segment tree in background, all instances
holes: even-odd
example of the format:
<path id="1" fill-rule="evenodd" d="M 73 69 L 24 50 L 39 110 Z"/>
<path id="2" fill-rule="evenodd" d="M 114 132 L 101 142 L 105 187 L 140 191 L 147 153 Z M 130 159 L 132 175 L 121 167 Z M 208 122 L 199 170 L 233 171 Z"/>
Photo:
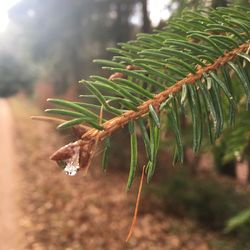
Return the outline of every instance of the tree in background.
<path id="1" fill-rule="evenodd" d="M 0 53 L 0 97 L 7 97 L 17 93 L 17 92 L 21 90 L 30 91 L 31 89 L 33 78 L 31 71 L 27 71 L 27 65 L 26 65 L 11 54 L 7 52 L 1 50 Z"/>
<path id="2" fill-rule="evenodd" d="M 129 0 L 125 1 L 109 0 L 98 1 L 94 0 L 87 0 L 81 1 L 77 0 L 71 1 L 64 0 L 46 1 L 26 0 L 21 2 L 11 9 L 10 13 L 10 17 L 12 21 L 12 28 L 18 30 L 19 46 L 30 54 L 31 60 L 40 67 L 41 77 L 48 77 L 56 86 L 59 91 L 64 91 L 70 85 L 78 81 L 81 77 L 94 70 L 89 62 L 98 56 L 105 57 L 109 57 L 104 48 L 115 45 L 114 43 L 126 41 L 132 38 L 132 34 L 134 27 L 130 21 L 132 15 L 136 4 L 140 4 L 141 1 L 135 1 Z M 146 1 L 143 1 L 144 19 L 146 23 L 142 26 L 149 31 L 150 24 L 147 15 Z"/>
<path id="3" fill-rule="evenodd" d="M 110 56 L 105 49 L 119 42 L 123 42 L 134 38 L 135 31 L 140 29 L 144 32 L 150 32 L 152 29 L 149 15 L 148 0 L 104 0 L 100 1 L 96 0 L 74 0 L 70 1 L 64 0 L 46 1 L 28 0 L 23 0 L 10 10 L 9 15 L 12 22 L 8 43 L 15 46 L 15 51 L 20 54 L 22 59 L 26 58 L 31 65 L 36 65 L 38 70 L 36 74 L 38 78 L 53 83 L 59 93 L 64 91 L 74 83 L 98 69 L 90 63 L 95 57 L 109 58 Z M 205 6 L 221 6 L 225 5 L 227 1 L 210 1 L 194 0 L 190 1 L 178 0 L 173 0 L 166 4 L 166 8 L 175 15 L 179 15 L 184 7 L 193 8 Z M 141 15 L 141 23 L 140 28 L 131 22 L 131 18 L 135 15 Z"/>

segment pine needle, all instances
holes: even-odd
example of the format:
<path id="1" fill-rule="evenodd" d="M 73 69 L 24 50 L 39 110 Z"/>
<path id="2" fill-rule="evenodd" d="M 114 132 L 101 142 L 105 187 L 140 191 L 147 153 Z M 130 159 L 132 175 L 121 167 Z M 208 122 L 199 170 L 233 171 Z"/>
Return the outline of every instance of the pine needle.
<path id="1" fill-rule="evenodd" d="M 85 169 L 83 173 L 83 176 L 86 176 L 88 172 L 92 159 L 96 152 L 97 146 L 99 141 L 100 135 L 99 137 L 99 133 L 96 138 L 94 147 L 90 157 L 89 162 Z M 100 109 L 99 118 L 99 125 L 102 125 L 103 113 L 103 104 Z"/>
<path id="2" fill-rule="evenodd" d="M 33 120 L 40 121 L 42 121 L 55 123 L 59 123 L 59 124 L 67 121 L 68 120 L 53 117 L 45 116 L 33 116 L 29 117 Z M 76 126 L 72 126 L 74 127 L 78 127 L 77 126 L 82 128 L 86 130 L 86 131 L 89 130 L 89 127 L 85 125 L 81 124 L 80 124 Z"/>
<path id="3" fill-rule="evenodd" d="M 143 184 L 144 176 L 145 166 L 144 164 L 142 171 L 140 182 L 138 193 L 137 197 L 136 204 L 134 212 L 133 220 L 132 221 L 128 235 L 126 239 L 126 242 L 128 242 L 133 233 L 135 225 L 137 220 L 137 216 L 139 207 L 139 205 L 141 194 Z"/>
<path id="4" fill-rule="evenodd" d="M 29 117 L 33 120 L 42 121 L 47 121 L 51 122 L 60 123 L 64 122 L 67 120 L 52 117 L 46 116 L 33 116 Z"/>

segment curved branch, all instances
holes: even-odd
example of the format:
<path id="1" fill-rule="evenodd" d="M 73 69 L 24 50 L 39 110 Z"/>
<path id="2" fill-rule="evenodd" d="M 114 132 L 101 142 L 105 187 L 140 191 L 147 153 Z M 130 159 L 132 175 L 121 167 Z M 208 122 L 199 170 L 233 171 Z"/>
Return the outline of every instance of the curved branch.
<path id="1" fill-rule="evenodd" d="M 212 70 L 218 70 L 220 66 L 225 64 L 235 58 L 238 54 L 242 52 L 246 52 L 250 47 L 250 39 L 236 48 L 224 54 L 216 59 L 213 64 L 208 64 L 204 67 L 198 67 L 195 74 L 190 73 L 184 78 L 178 81 L 170 87 L 167 88 L 163 91 L 155 95 L 154 98 L 147 101 L 137 107 L 137 111 L 128 111 L 121 115 L 107 121 L 102 125 L 104 129 L 102 130 L 98 130 L 94 128 L 90 129 L 82 135 L 81 139 L 73 143 L 71 143 L 61 148 L 57 151 L 50 157 L 52 160 L 56 160 L 60 159 L 60 155 L 66 155 L 63 154 L 66 149 L 69 150 L 69 148 L 81 146 L 87 149 L 89 154 L 92 154 L 93 148 L 92 146 L 98 137 L 98 141 L 103 139 L 111 134 L 120 128 L 125 126 L 129 121 L 138 119 L 149 112 L 149 106 L 152 105 L 158 110 L 160 104 L 164 102 L 171 94 L 175 94 L 181 91 L 183 85 L 190 84 L 194 84 L 198 80 L 202 78 L 203 73 L 206 73 Z"/>

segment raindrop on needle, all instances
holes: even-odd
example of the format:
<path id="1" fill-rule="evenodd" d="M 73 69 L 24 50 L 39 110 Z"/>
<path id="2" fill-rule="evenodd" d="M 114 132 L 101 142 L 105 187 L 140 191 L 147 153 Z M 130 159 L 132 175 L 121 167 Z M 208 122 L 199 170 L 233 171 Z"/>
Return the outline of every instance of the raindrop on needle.
<path id="1" fill-rule="evenodd" d="M 72 164 L 72 162 L 69 162 L 64 169 L 64 173 L 70 176 L 72 176 L 76 175 L 80 168 L 78 163 L 76 164 Z"/>

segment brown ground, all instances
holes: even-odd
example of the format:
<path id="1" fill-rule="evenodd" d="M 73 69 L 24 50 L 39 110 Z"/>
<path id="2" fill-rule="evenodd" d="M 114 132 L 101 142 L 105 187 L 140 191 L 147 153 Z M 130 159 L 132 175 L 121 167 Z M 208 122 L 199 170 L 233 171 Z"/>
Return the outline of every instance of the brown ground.
<path id="1" fill-rule="evenodd" d="M 13 122 L 8 102 L 6 100 L 0 99 L 0 136 L 1 140 L 0 147 L 0 250 L 14 250 L 21 246 L 21 237 L 18 223 L 20 214 L 19 211 L 18 202 L 20 186 L 20 175 L 19 170 L 16 164 L 16 159 L 14 150 L 13 129 Z"/>
<path id="2" fill-rule="evenodd" d="M 13 152 L 13 146 L 7 146 L 7 143 L 13 143 L 11 125 L 5 117 L 1 128 L 1 160 L 5 160 L 1 165 L 1 190 L 5 192 L 1 199 L 1 208 L 4 212 L 0 225 L 4 224 L 5 219 L 10 227 L 9 231 L 6 235 L 12 237 L 11 241 L 5 240 L 5 244 L 14 243 L 17 233 L 22 231 L 24 247 L 20 245 L 0 247 L 0 250 L 20 250 L 24 249 L 45 250 L 81 250 L 111 250 L 128 249 L 151 250 L 175 250 L 180 249 L 184 250 L 193 249 L 205 250 L 214 248 L 209 247 L 212 237 L 211 233 L 206 232 L 190 221 L 186 219 L 182 221 L 165 215 L 160 208 L 160 204 L 156 199 L 146 200 L 142 199 L 138 221 L 134 234 L 127 245 L 124 241 L 129 229 L 133 212 L 138 184 L 138 180 L 135 184 L 134 188 L 130 194 L 125 193 L 125 185 L 127 178 L 127 173 L 109 171 L 105 176 L 97 163 L 93 165 L 87 177 L 83 177 L 81 173 L 74 177 L 65 176 L 55 164 L 48 160 L 49 155 L 57 148 L 63 144 L 63 136 L 59 136 L 52 127 L 42 122 L 34 122 L 29 119 L 29 115 L 39 113 L 26 101 L 16 98 L 11 102 L 15 123 L 15 133 L 14 140 L 16 144 L 16 152 Z M 20 221 L 21 229 L 20 231 L 13 216 L 18 211 L 22 211 L 22 217 Z M 9 164 L 16 157 L 19 161 L 18 169 L 13 169 L 15 164 Z M 15 201 L 16 194 L 20 195 L 20 208 L 17 208 Z M 18 179 L 23 180 L 17 190 Z M 5 235 L 1 231 L 0 233 L 1 240 Z M 7 104 L 1 103 L 1 108 Z M 9 165 L 8 171 L 4 167 Z"/>

